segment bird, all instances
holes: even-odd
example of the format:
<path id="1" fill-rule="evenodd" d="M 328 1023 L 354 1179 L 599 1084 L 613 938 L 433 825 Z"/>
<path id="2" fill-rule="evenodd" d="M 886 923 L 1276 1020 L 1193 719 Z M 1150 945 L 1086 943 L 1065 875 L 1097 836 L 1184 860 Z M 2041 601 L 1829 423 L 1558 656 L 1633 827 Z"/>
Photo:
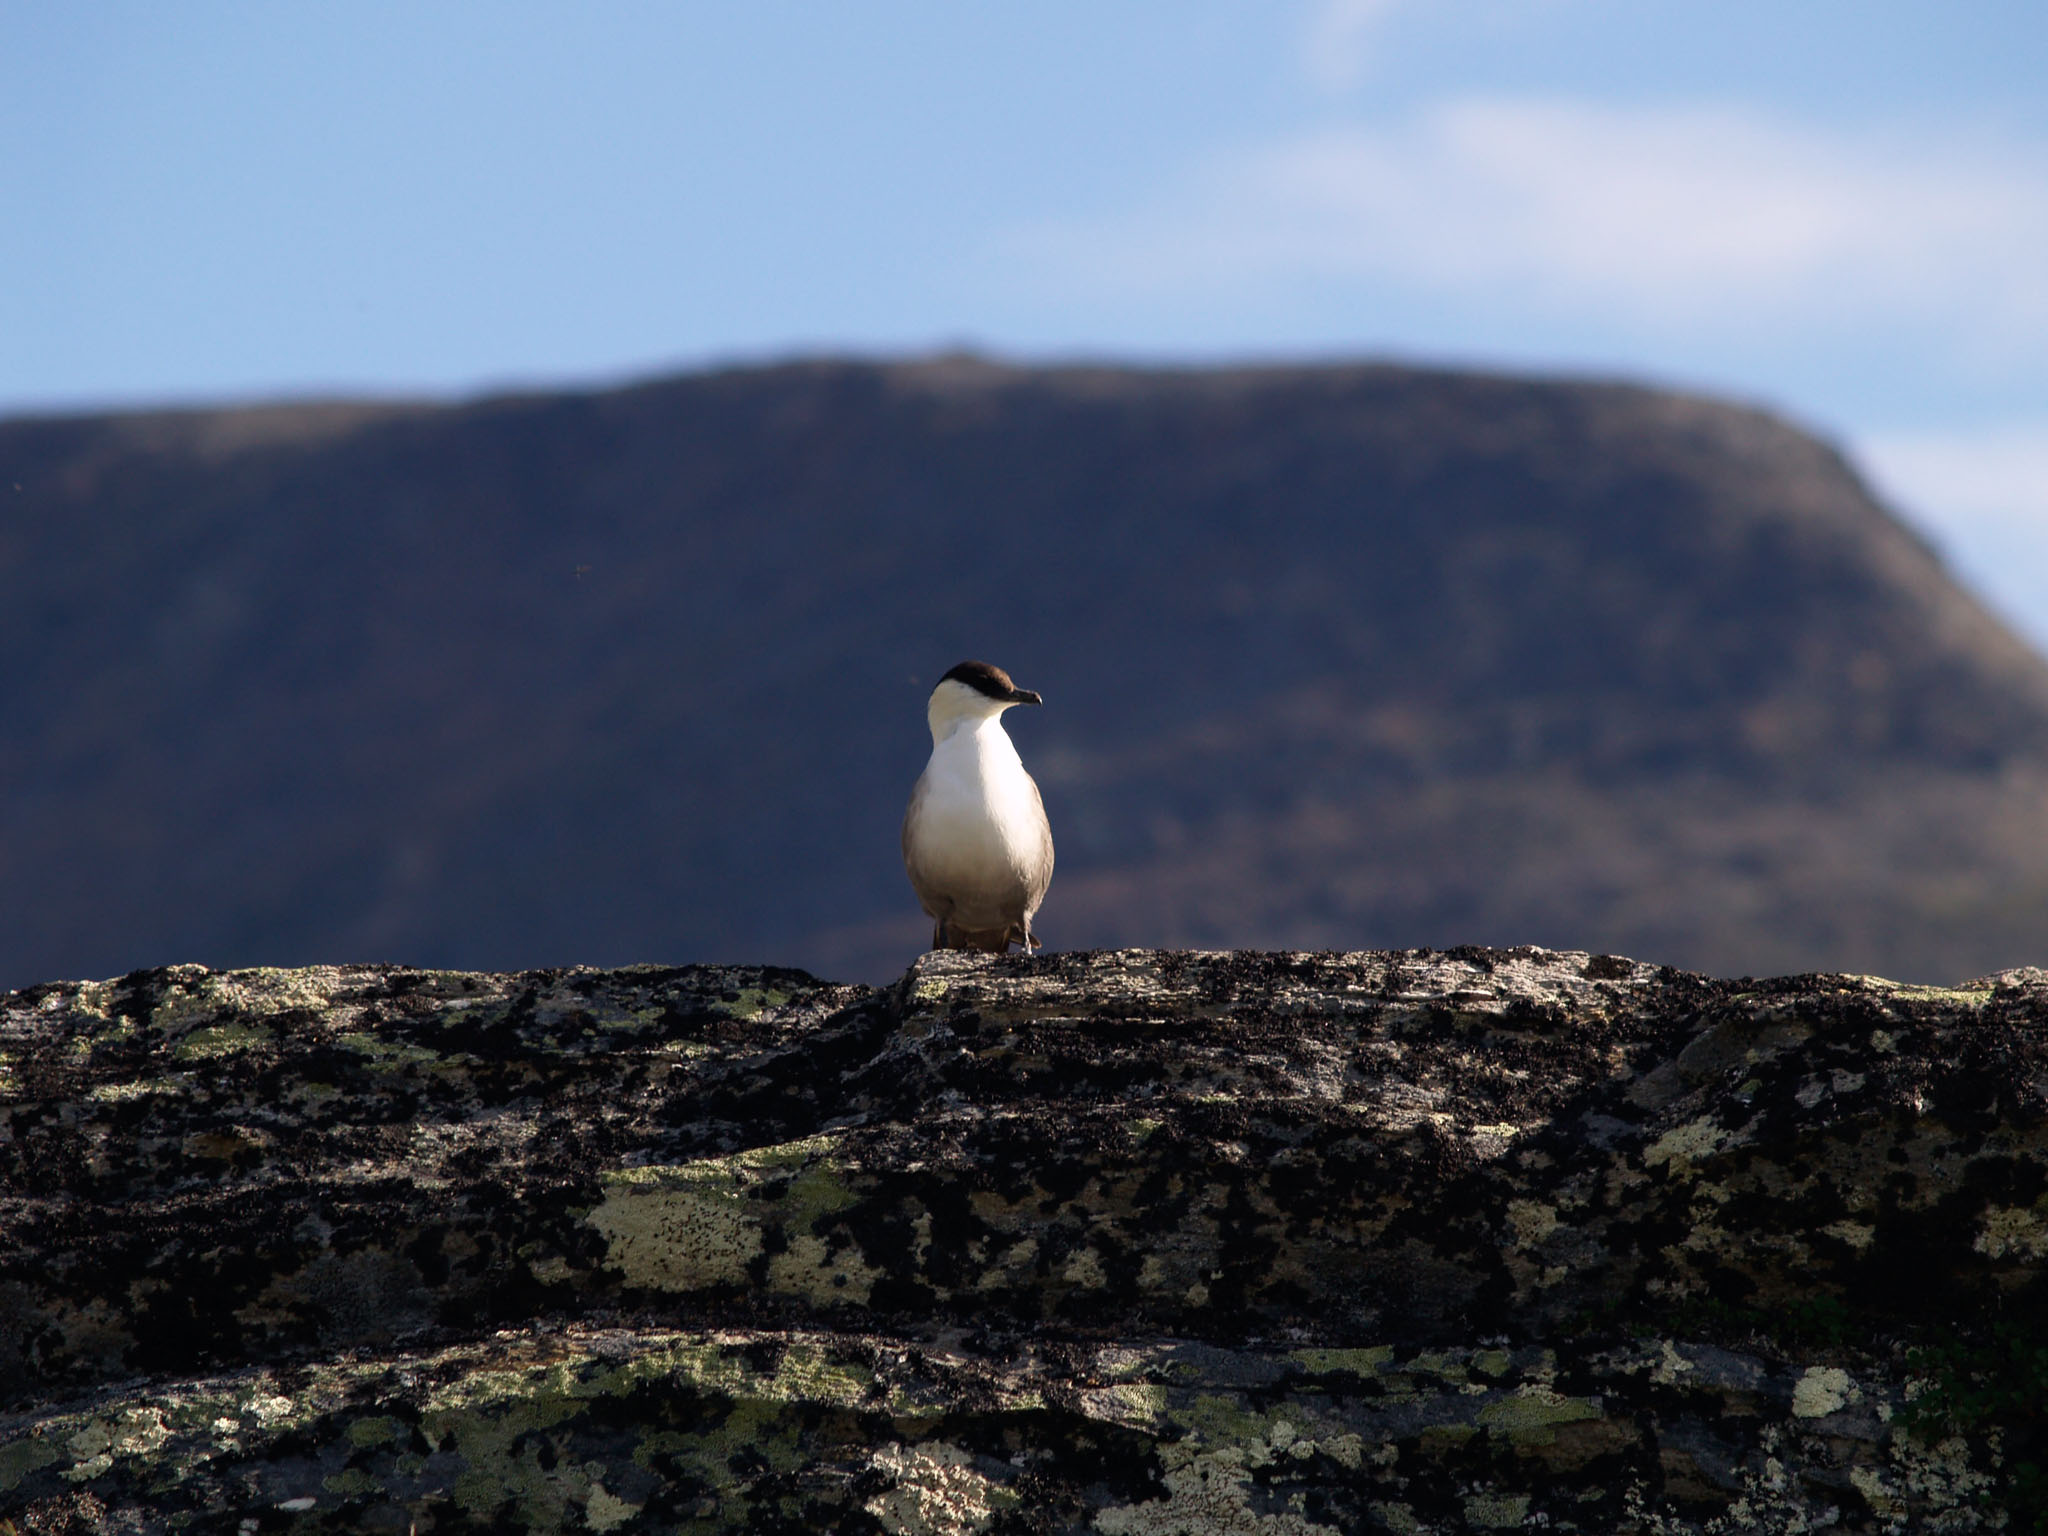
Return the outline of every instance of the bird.
<path id="1" fill-rule="evenodd" d="M 1041 705 L 1041 694 L 1016 687 L 1004 669 L 978 660 L 952 666 L 932 691 L 926 712 L 934 749 L 912 793 L 901 830 L 906 871 L 923 908 L 934 921 L 932 948 L 1004 953 L 1017 941 L 1027 953 L 1043 944 L 1030 930 L 1052 879 L 1054 846 L 1041 796 L 1002 725 L 1002 713 L 1018 705 Z"/>

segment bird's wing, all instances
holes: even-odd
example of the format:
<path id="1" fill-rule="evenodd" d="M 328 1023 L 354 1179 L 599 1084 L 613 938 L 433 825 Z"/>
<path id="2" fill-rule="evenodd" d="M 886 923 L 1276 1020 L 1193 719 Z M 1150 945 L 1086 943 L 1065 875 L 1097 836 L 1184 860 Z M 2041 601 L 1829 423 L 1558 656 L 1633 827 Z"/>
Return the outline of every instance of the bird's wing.
<path id="1" fill-rule="evenodd" d="M 1038 787 L 1027 771 L 1025 777 L 1036 809 L 1039 834 L 1039 856 L 1029 876 L 1029 907 L 1035 911 L 1050 884 L 1054 867 L 1054 848 L 1049 822 L 1046 816 Z"/>
<path id="2" fill-rule="evenodd" d="M 915 830 L 929 792 L 928 774 L 921 774 L 913 790 L 902 825 L 901 844 L 906 872 L 924 911 L 938 921 L 943 922 L 951 909 L 952 903 L 943 899 L 927 882 L 915 852 L 916 845 Z"/>

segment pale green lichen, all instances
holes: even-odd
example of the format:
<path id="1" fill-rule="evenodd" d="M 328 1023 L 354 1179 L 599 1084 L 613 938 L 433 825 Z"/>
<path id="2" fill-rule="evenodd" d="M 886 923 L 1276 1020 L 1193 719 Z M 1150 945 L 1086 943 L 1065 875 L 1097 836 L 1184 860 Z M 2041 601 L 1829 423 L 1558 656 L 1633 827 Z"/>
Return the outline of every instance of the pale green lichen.
<path id="1" fill-rule="evenodd" d="M 1643 1162 L 1648 1166 L 1668 1166 L 1673 1173 L 1683 1172 L 1722 1149 L 1730 1134 L 1711 1119 L 1703 1118 L 1675 1128 L 1665 1133 L 1643 1153 Z"/>
<path id="2" fill-rule="evenodd" d="M 976 1536 L 987 1529 L 1001 1511 L 1021 1503 L 1017 1494 L 977 1468 L 973 1454 L 957 1445 L 932 1442 L 881 1448 L 870 1457 L 870 1468 L 892 1479 L 892 1487 L 866 1501 L 865 1507 L 891 1536 Z"/>
<path id="3" fill-rule="evenodd" d="M 1081 1249 L 1073 1253 L 1061 1271 L 1061 1278 L 1079 1289 L 1102 1289 L 1108 1284 L 1108 1276 L 1102 1265 L 1099 1255 L 1093 1249 Z"/>
<path id="4" fill-rule="evenodd" d="M 69 1425 L 63 1448 L 73 1462 L 61 1475 L 70 1482 L 83 1483 L 104 1474 L 118 1461 L 146 1457 L 161 1447 L 171 1434 L 163 1409 L 153 1404 L 129 1406 L 111 1414 L 82 1416 Z"/>
<path id="5" fill-rule="evenodd" d="M 998 1256 L 984 1262 L 975 1283 L 976 1291 L 1000 1291 L 1028 1282 L 1036 1265 L 1039 1253 L 1039 1242 L 1035 1236 L 1026 1235 L 1006 1244 Z M 978 1191 L 976 1198 L 977 1212 L 982 1213 L 981 1197 Z"/>
<path id="6" fill-rule="evenodd" d="M 552 1438 L 546 1433 L 581 1413 L 584 1405 L 566 1390 L 560 1372 L 552 1372 L 546 1386 L 494 1401 L 488 1409 L 446 1410 L 423 1414 L 421 1428 L 433 1444 L 451 1442 L 467 1466 L 452 1486 L 455 1502 L 477 1521 L 490 1520 L 508 1503 L 517 1503 L 529 1524 L 540 1518 L 557 1525 L 568 1507 L 586 1502 L 590 1485 L 573 1467 L 548 1467 L 557 1457 L 541 1454 Z"/>
<path id="7" fill-rule="evenodd" d="M 192 963 L 164 967 L 165 984 L 151 998 L 149 1017 L 153 1027 L 160 1030 L 174 1030 L 194 1019 L 206 1017 L 218 1012 L 221 993 L 220 979 L 204 967 Z"/>
<path id="8" fill-rule="evenodd" d="M 1869 1248 L 1877 1229 L 1869 1224 L 1844 1219 L 1825 1225 L 1820 1230 L 1834 1237 L 1860 1252 Z"/>
<path id="9" fill-rule="evenodd" d="M 10 1492 L 28 1475 L 63 1459 L 63 1451 L 52 1438 L 44 1435 L 31 1435 L 0 1447 L 0 1493 Z"/>
<path id="10" fill-rule="evenodd" d="M 1848 1373 L 1840 1368 L 1815 1366 L 1806 1370 L 1793 1388 L 1792 1411 L 1795 1418 L 1815 1418 L 1828 1416 L 1862 1396 Z"/>
<path id="11" fill-rule="evenodd" d="M 1170 1421 L 1211 1445 L 1235 1445 L 1241 1450 L 1248 1445 L 1263 1443 L 1268 1438 L 1272 1422 L 1269 1416 L 1249 1410 L 1241 1398 L 1230 1394 L 1197 1394 L 1190 1402 L 1169 1411 Z"/>
<path id="12" fill-rule="evenodd" d="M 215 1005 L 259 1017 L 292 1011 L 329 1009 L 334 995 L 345 987 L 348 976 L 339 968 L 319 966 L 289 969 L 261 967 L 228 972 L 215 977 Z"/>
<path id="13" fill-rule="evenodd" d="M 257 968 L 215 973 L 193 964 L 167 967 L 165 983 L 150 1002 L 149 1019 L 153 1028 L 174 1031 L 194 1019 L 219 1015 L 258 1020 L 295 1012 L 319 1012 L 331 1023 L 352 1010 L 335 1003 L 357 975 L 342 968 L 321 966 L 291 969 Z M 105 992 L 93 999 L 104 1014 Z"/>
<path id="14" fill-rule="evenodd" d="M 594 1021 L 598 1028 L 617 1031 L 637 1031 L 656 1027 L 665 1016 L 667 1010 L 659 1005 L 644 1008 L 601 1013 Z"/>
<path id="15" fill-rule="evenodd" d="M 482 1412 L 507 1404 L 545 1400 L 566 1403 L 627 1395 L 650 1382 L 680 1381 L 699 1391 L 735 1398 L 851 1407 L 874 1402 L 874 1374 L 823 1340 L 804 1335 L 779 1336 L 774 1368 L 765 1372 L 749 1363 L 746 1348 L 758 1335 L 677 1333 L 639 1336 L 629 1352 L 572 1349 L 557 1359 L 506 1369 L 472 1370 L 426 1394 L 425 1407 L 436 1412 Z"/>
<path id="16" fill-rule="evenodd" d="M 1108 1536 L 1337 1536 L 1336 1528 L 1311 1521 L 1292 1511 L 1262 1512 L 1253 1507 L 1251 1481 L 1244 1451 L 1235 1445 L 1208 1449 L 1184 1441 L 1160 1448 L 1165 1498 L 1107 1508 L 1095 1515 L 1094 1527 Z"/>
<path id="17" fill-rule="evenodd" d="M 116 983 L 109 981 L 92 981 L 77 984 L 71 991 L 54 994 L 43 1001 L 42 1007 L 54 1011 L 66 1009 L 72 1012 L 105 1021 L 113 1020 L 112 1003 Z M 127 1025 L 126 1033 L 133 1033 L 133 1021 L 124 1021 Z"/>
<path id="18" fill-rule="evenodd" d="M 1976 1464 L 1969 1443 L 1962 1436 L 1950 1436 L 1929 1446 L 1912 1436 L 1892 1436 L 1885 1488 L 1913 1502 L 1934 1518 L 1927 1528 L 1959 1530 L 1996 1528 L 1989 1520 L 1964 1522 L 1954 1518 L 1968 1511 L 1988 1515 L 1998 1479 L 1995 1473 Z"/>
<path id="19" fill-rule="evenodd" d="M 2029 1261 L 2039 1259 L 2048 1253 L 2048 1199 L 2029 1207 L 1998 1207 L 1987 1209 L 1980 1218 L 1980 1229 L 1972 1245 L 1975 1251 L 1993 1259 L 2009 1256 Z"/>
<path id="20" fill-rule="evenodd" d="M 402 1070 L 409 1067 L 431 1067 L 457 1064 L 458 1059 L 445 1056 L 429 1048 L 403 1041 L 386 1039 L 376 1034 L 365 1032 L 350 1032 L 338 1036 L 335 1043 L 367 1058 L 371 1068 L 381 1071 Z"/>
<path id="21" fill-rule="evenodd" d="M 1988 980 L 1982 984 L 1945 987 L 1897 982 L 1878 977 L 1856 977 L 1873 990 L 1884 992 L 1891 1001 L 1934 1003 L 1973 1012 L 1981 1008 L 1994 995 L 1996 988 Z"/>
<path id="22" fill-rule="evenodd" d="M 102 1103 L 116 1103 L 132 1101 L 156 1094 L 182 1093 L 188 1085 L 189 1077 L 186 1073 L 159 1077 L 99 1084 L 88 1091 L 88 1101 Z"/>
<path id="23" fill-rule="evenodd" d="M 590 1529 L 601 1533 L 613 1530 L 629 1522 L 644 1506 L 628 1502 L 612 1494 L 599 1483 L 592 1483 L 584 1508 L 584 1522 Z"/>
<path id="24" fill-rule="evenodd" d="M 851 1245 L 830 1242 L 812 1229 L 820 1219 L 856 1201 L 833 1157 L 836 1139 L 822 1136 L 691 1163 L 615 1170 L 604 1176 L 606 1199 L 585 1218 L 607 1239 L 607 1262 L 635 1286 L 680 1292 L 747 1283 L 752 1262 L 764 1252 L 766 1231 L 771 1223 L 784 1235 L 784 1248 L 768 1260 L 766 1280 L 770 1291 L 837 1303 L 864 1304 L 879 1273 Z"/>
<path id="25" fill-rule="evenodd" d="M 635 1287 L 683 1292 L 746 1282 L 748 1266 L 763 1251 L 763 1229 L 733 1181 L 714 1172 L 687 1168 L 635 1169 L 605 1176 L 606 1200 L 586 1218 L 607 1242 L 606 1262 Z"/>
<path id="26" fill-rule="evenodd" d="M 1847 1470 L 1850 1482 L 1876 1515 L 1889 1516 L 1901 1513 L 1904 1507 L 1880 1468 L 1856 1466 Z"/>
<path id="27" fill-rule="evenodd" d="M 1526 1385 L 1486 1406 L 1477 1414 L 1477 1423 L 1493 1433 L 1502 1434 L 1516 1448 L 1548 1445 L 1556 1441 L 1556 1426 L 1602 1418 L 1600 1408 L 1585 1399 L 1565 1397 L 1541 1386 Z"/>
<path id="28" fill-rule="evenodd" d="M 328 1492 L 342 1498 L 373 1495 L 383 1486 L 368 1472 L 359 1468 L 345 1468 L 339 1472 L 323 1479 L 322 1486 Z"/>
<path id="29" fill-rule="evenodd" d="M 399 1420 L 386 1416 L 374 1416 L 356 1420 L 347 1427 L 346 1436 L 350 1444 L 359 1447 L 367 1447 L 390 1443 L 402 1443 L 410 1435 L 407 1427 Z"/>
<path id="30" fill-rule="evenodd" d="M 719 1011 L 741 1020 L 754 1020 L 768 1010 L 785 1006 L 794 995 L 786 990 L 764 986 L 736 988 L 738 995 L 734 1000 L 718 1000 L 712 1005 Z"/>
<path id="31" fill-rule="evenodd" d="M 1560 1223 L 1559 1215 L 1555 1206 L 1543 1202 L 1524 1199 L 1515 1199 L 1508 1202 L 1506 1213 L 1516 1247 L 1526 1247 L 1540 1242 L 1556 1231 Z"/>
<path id="32" fill-rule="evenodd" d="M 234 1054 L 274 1044 L 276 1038 L 270 1029 L 261 1025 L 230 1021 L 194 1030 L 185 1036 L 174 1050 L 174 1057 L 179 1060 L 205 1060 Z"/>
<path id="33" fill-rule="evenodd" d="M 1505 1377 L 1512 1371 L 1513 1359 L 1505 1349 L 1483 1349 L 1472 1356 L 1470 1369 L 1478 1375 L 1496 1379 Z"/>
<path id="34" fill-rule="evenodd" d="M 1472 1379 L 1470 1354 L 1460 1351 L 1420 1351 L 1401 1364 L 1399 1368 L 1403 1374 L 1429 1376 L 1456 1387 L 1477 1387 Z"/>
<path id="35" fill-rule="evenodd" d="M 1430 1528 L 1422 1523 L 1415 1515 L 1411 1507 L 1405 1503 L 1377 1502 L 1371 1506 L 1374 1515 L 1396 1536 L 1429 1536 Z"/>
<path id="36" fill-rule="evenodd" d="M 1083 1393 L 1080 1400 L 1083 1411 L 1090 1417 L 1151 1432 L 1164 1427 L 1167 1422 L 1168 1388 L 1155 1382 L 1118 1382 Z"/>
<path id="37" fill-rule="evenodd" d="M 1466 1520 L 1472 1525 L 1481 1529 L 1507 1529 L 1520 1527 L 1526 1518 L 1531 1500 L 1527 1494 L 1504 1494 L 1488 1492 L 1467 1496 L 1463 1502 L 1463 1510 Z"/>
<path id="38" fill-rule="evenodd" d="M 1346 1373 L 1365 1378 L 1377 1376 L 1394 1359 L 1395 1351 L 1391 1346 L 1375 1346 L 1366 1348 L 1314 1348 L 1291 1351 L 1287 1358 L 1299 1363 L 1312 1373 L 1320 1375 Z"/>
<path id="39" fill-rule="evenodd" d="M 1326 1421 L 1323 1408 L 1312 1401 L 1291 1403 L 1268 1409 L 1256 1408 L 1241 1395 L 1197 1392 L 1177 1406 L 1170 1397 L 1164 1414 L 1167 1425 L 1179 1429 L 1186 1444 L 1233 1449 L 1246 1467 L 1257 1469 L 1288 1461 L 1303 1462 L 1322 1455 L 1352 1468 L 1362 1465 L 1364 1441 L 1360 1435 L 1336 1421 Z"/>

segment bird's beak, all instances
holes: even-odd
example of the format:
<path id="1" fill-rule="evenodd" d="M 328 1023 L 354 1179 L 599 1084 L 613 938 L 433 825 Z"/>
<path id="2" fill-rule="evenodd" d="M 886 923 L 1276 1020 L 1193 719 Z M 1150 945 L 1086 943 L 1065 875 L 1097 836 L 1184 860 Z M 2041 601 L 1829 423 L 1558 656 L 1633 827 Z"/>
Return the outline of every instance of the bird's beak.
<path id="1" fill-rule="evenodd" d="M 1013 688 L 1009 696 L 1009 702 L 1017 704 L 1039 705 L 1043 702 L 1040 694 L 1034 691 Z"/>

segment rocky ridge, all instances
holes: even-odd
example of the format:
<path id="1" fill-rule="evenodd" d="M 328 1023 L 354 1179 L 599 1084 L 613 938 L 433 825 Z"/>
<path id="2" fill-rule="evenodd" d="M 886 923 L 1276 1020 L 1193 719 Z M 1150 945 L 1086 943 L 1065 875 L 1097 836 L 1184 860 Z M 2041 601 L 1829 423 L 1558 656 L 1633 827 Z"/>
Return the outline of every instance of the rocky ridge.
<path id="1" fill-rule="evenodd" d="M 0 1006 L 0 1519 L 18 1530 L 288 1530 L 1425 1531 L 1993 1530 L 2025 1508 L 2041 1454 L 2029 1413 L 1998 1406 L 2033 1354 L 2048 1240 L 2048 972 L 2018 971 L 1944 990 L 1842 975 L 1724 982 L 1605 955 L 1524 949 L 1325 954 L 1135 951 L 1008 958 L 927 956 L 891 988 L 829 985 L 797 971 L 721 966 L 481 975 L 369 966 L 223 973 L 185 966 L 9 993 Z"/>

